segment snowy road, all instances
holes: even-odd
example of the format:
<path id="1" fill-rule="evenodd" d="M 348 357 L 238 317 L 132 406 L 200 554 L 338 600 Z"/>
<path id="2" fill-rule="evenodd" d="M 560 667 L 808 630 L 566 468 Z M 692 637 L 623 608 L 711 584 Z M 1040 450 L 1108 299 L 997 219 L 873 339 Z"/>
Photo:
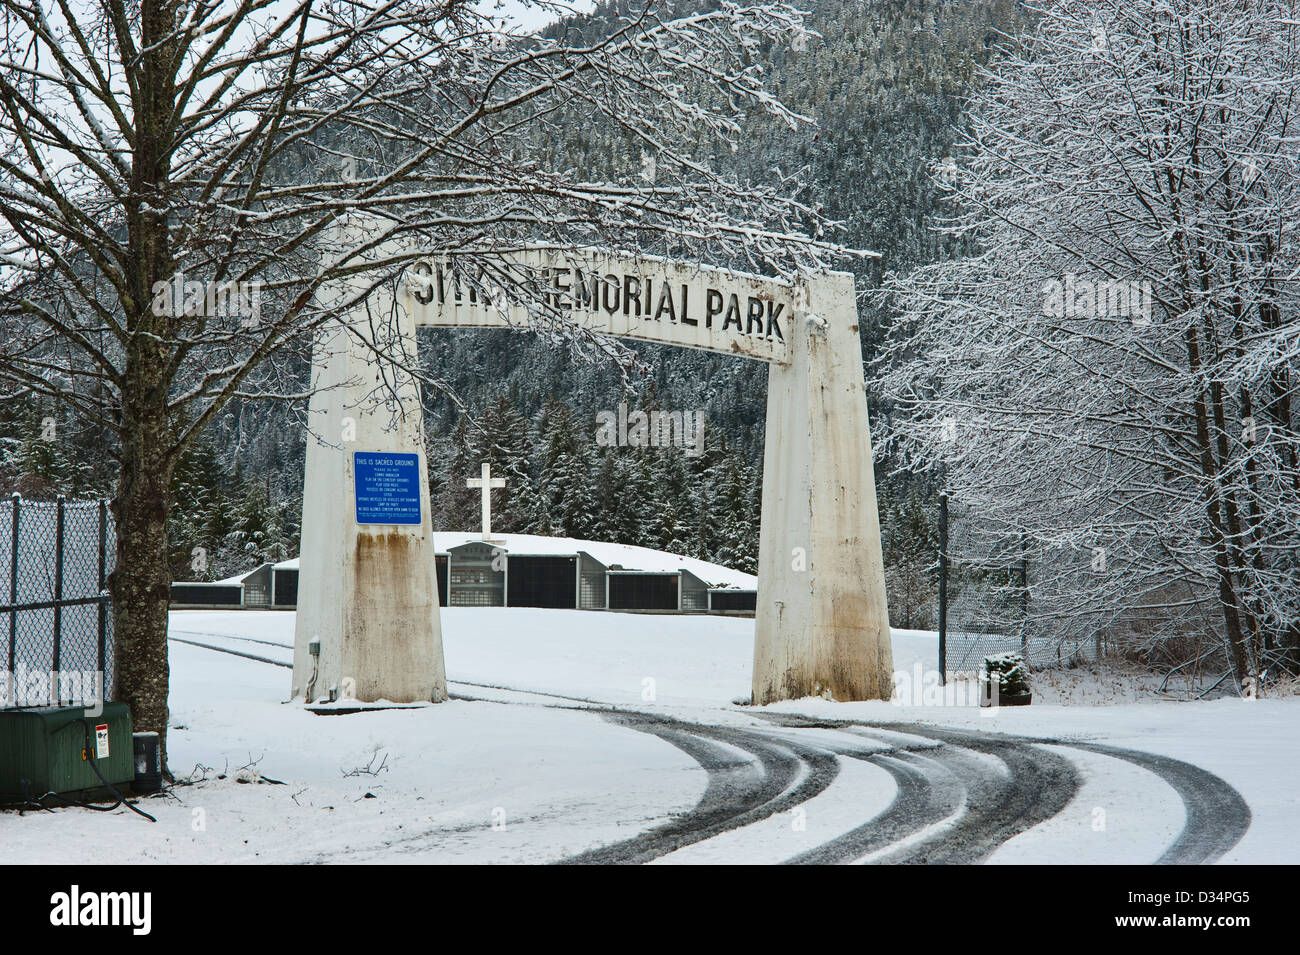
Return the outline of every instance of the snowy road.
<path id="1" fill-rule="evenodd" d="M 1296 812 L 1294 751 L 1240 773 L 1199 766 L 1252 751 L 1206 731 L 1208 715 L 1256 737 L 1293 724 L 1300 707 L 1282 700 L 1229 710 L 1209 703 L 1033 707 L 989 721 L 976 708 L 905 707 L 806 700 L 757 709 L 729 704 L 746 672 L 749 621 L 559 613 L 558 623 L 544 611 L 443 611 L 453 703 L 326 718 L 284 702 L 288 690 L 293 614 L 176 612 L 172 619 L 173 706 L 172 765 L 181 774 L 197 763 L 196 784 L 146 804 L 160 822 L 144 832 L 138 819 L 85 813 L 83 838 L 67 839 L 67 818 L 0 816 L 1 861 L 423 862 L 712 863 L 1201 863 L 1219 861 L 1297 861 L 1290 832 Z M 894 644 L 900 667 L 926 652 L 926 636 L 899 633 Z"/>
<path id="2" fill-rule="evenodd" d="M 452 680 L 455 698 L 535 709 L 596 709 L 588 718 L 666 743 L 693 761 L 706 778 L 703 791 L 694 805 L 636 833 L 556 860 L 571 863 L 693 863 L 739 859 L 777 863 L 969 863 L 996 861 L 1005 848 L 1009 859 L 1036 857 L 1034 842 L 1051 844 L 1053 831 L 1065 834 L 1064 815 L 1085 794 L 1101 800 L 1120 819 L 1147 814 L 1126 801 L 1155 801 L 1163 820 L 1122 861 L 1189 863 L 1215 862 L 1238 843 L 1250 825 L 1250 811 L 1241 795 L 1220 777 L 1183 761 L 1126 748 L 1046 737 L 1026 738 L 903 721 L 828 720 L 787 713 L 733 710 L 708 722 L 585 695 Z M 283 638 L 176 629 L 172 638 L 282 668 L 288 661 Z M 1090 779 L 1125 777 L 1123 791 L 1104 797 L 1084 792 L 1084 766 Z M 1112 840 L 1094 839 L 1095 858 L 1089 858 L 1086 840 L 1074 861 L 1114 861 Z M 1101 818 L 1095 811 L 1084 821 L 1092 832 Z"/>
<path id="3" fill-rule="evenodd" d="M 774 728 L 708 725 L 600 704 L 592 699 L 453 681 L 454 698 L 533 706 L 595 708 L 613 725 L 653 736 L 683 751 L 708 775 L 708 785 L 698 804 L 667 822 L 628 839 L 559 860 L 571 864 L 709 861 L 715 854 L 682 851 L 733 831 L 765 839 L 759 824 L 785 813 L 806 821 L 809 801 L 854 806 L 864 788 L 880 791 L 880 779 L 867 786 L 849 784 L 832 793 L 847 760 L 866 761 L 892 777 L 894 796 L 886 806 L 873 805 L 842 815 L 845 832 L 813 848 L 769 861 L 800 864 L 893 863 L 982 863 L 1010 840 L 1059 815 L 1077 795 L 1081 783 L 1068 754 L 1073 748 L 1128 763 L 1168 784 L 1182 801 L 1183 829 L 1153 862 L 1169 864 L 1213 863 L 1236 844 L 1249 827 L 1250 813 L 1243 798 L 1225 781 L 1193 765 L 1146 753 L 1098 745 L 998 736 L 905 723 L 878 725 L 776 714 L 758 714 Z M 286 663 L 256 654 L 252 646 L 269 642 L 239 637 L 177 632 L 172 639 L 284 667 Z M 752 847 L 745 846 L 742 854 L 752 861 Z"/>

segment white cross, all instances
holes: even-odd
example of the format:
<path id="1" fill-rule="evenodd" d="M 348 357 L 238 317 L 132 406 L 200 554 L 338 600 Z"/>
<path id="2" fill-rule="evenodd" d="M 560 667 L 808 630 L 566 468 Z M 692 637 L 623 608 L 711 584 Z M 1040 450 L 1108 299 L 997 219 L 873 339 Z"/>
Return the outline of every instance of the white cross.
<path id="1" fill-rule="evenodd" d="M 481 466 L 481 478 L 471 478 L 466 480 L 466 488 L 481 488 L 482 526 L 482 540 L 491 542 L 491 504 L 490 493 L 491 489 L 506 487 L 506 480 L 501 478 L 491 478 L 490 473 L 490 463 L 484 462 Z"/>

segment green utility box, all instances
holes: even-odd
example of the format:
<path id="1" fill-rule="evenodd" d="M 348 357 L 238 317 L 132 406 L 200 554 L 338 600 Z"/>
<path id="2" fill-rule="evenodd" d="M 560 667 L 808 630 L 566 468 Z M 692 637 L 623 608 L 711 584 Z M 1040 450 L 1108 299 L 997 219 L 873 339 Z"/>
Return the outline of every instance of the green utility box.
<path id="1" fill-rule="evenodd" d="M 0 803 L 13 803 L 40 798 L 48 793 L 65 794 L 106 791 L 88 759 L 91 755 L 105 780 L 121 788 L 134 780 L 133 724 L 125 703 L 105 703 L 99 716 L 89 716 L 85 707 L 54 707 L 0 710 Z M 91 753 L 85 753 L 87 732 Z"/>

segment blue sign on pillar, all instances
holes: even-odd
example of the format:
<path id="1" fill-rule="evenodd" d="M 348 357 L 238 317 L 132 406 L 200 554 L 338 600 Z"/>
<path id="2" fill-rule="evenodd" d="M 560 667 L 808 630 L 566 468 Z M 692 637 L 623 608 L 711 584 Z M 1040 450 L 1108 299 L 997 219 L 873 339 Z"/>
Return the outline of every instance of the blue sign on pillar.
<path id="1" fill-rule="evenodd" d="M 421 523 L 420 481 L 421 479 L 418 454 L 354 451 L 355 497 L 356 523 L 364 524 L 417 525 Z"/>

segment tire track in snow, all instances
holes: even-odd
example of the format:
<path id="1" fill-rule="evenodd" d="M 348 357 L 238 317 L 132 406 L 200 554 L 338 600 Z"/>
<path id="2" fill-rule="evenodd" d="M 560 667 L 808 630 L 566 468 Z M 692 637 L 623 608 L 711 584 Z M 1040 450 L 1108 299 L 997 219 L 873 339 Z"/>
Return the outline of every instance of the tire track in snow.
<path id="1" fill-rule="evenodd" d="M 246 636 L 197 631 L 182 630 L 169 628 L 168 634 L 181 634 L 191 637 L 204 637 L 222 640 L 229 640 L 260 644 L 287 650 L 294 650 L 293 646 L 279 641 L 270 640 L 263 638 L 255 638 Z"/>
<path id="2" fill-rule="evenodd" d="M 284 668 L 292 669 L 292 663 L 263 656 L 254 653 L 183 638 L 171 634 L 183 634 L 187 637 L 198 636 L 224 641 L 235 641 L 269 646 L 292 651 L 290 646 L 273 641 L 241 636 L 179 630 L 169 630 L 168 640 L 182 644 L 207 649 Z M 449 679 L 448 684 L 494 690 L 515 696 L 541 697 L 547 700 L 559 700 L 584 705 L 571 708 L 610 708 L 610 704 L 595 700 L 539 691 L 523 690 L 497 685 Z M 458 694 L 449 694 L 450 698 L 476 702 L 516 703 L 521 701 L 495 699 Z"/>
<path id="3" fill-rule="evenodd" d="M 895 798 L 884 812 L 844 835 L 785 861 L 786 865 L 828 864 L 850 863 L 907 838 L 958 813 L 964 804 L 964 791 L 959 782 L 945 770 L 936 773 L 927 764 L 928 758 L 901 751 L 896 753 L 856 757 L 880 766 L 893 776 L 897 787 Z"/>
<path id="4" fill-rule="evenodd" d="M 1040 747 L 1014 739 L 929 729 L 923 734 L 918 729 L 908 730 L 937 739 L 947 745 L 934 752 L 933 758 L 951 772 L 965 787 L 965 811 L 949 826 L 916 844 L 875 860 L 883 863 L 968 864 L 981 862 L 1006 841 L 1059 813 L 1071 800 L 1079 787 L 1079 778 L 1069 761 Z M 994 757 L 1006 765 L 1006 774 L 971 756 L 972 752 Z"/>
<path id="5" fill-rule="evenodd" d="M 753 714 L 786 729 L 856 729 L 895 748 L 886 754 L 842 753 L 749 729 L 699 724 L 623 709 L 591 699 L 450 679 L 451 683 L 542 699 L 537 705 L 571 709 L 598 708 L 604 717 L 628 728 L 660 737 L 693 758 L 709 774 L 705 792 L 695 807 L 667 823 L 627 839 L 560 860 L 564 864 L 638 864 L 786 811 L 824 792 L 838 774 L 840 756 L 872 761 L 893 775 L 899 792 L 886 810 L 851 831 L 788 860 L 786 864 L 831 864 L 856 862 L 964 864 L 981 862 L 1006 841 L 1060 813 L 1078 791 L 1079 779 L 1070 761 L 1035 744 L 1081 749 L 1125 760 L 1162 779 L 1178 793 L 1187 813 L 1182 832 L 1157 860 L 1156 864 L 1197 864 L 1217 861 L 1240 841 L 1251 824 L 1251 810 L 1236 789 L 1210 771 L 1170 757 L 1096 743 L 973 733 L 921 724 L 824 720 L 789 714 Z M 256 654 L 168 635 L 169 640 L 284 668 L 292 664 Z M 187 635 L 289 648 L 269 640 L 176 630 Z M 899 733 L 936 742 L 922 753 L 896 741 Z M 1007 769 L 1002 773 L 974 755 L 999 759 Z"/>
<path id="6" fill-rule="evenodd" d="M 215 646 L 190 640 L 183 639 L 169 635 L 167 640 L 178 643 L 211 650 L 280 667 L 292 669 L 292 664 L 247 652 Z"/>
<path id="7" fill-rule="evenodd" d="M 1230 784 L 1207 770 L 1170 757 L 1101 744 L 1055 739 L 991 735 L 911 723 L 874 724 L 808 718 L 785 714 L 757 714 L 786 727 L 859 727 L 869 734 L 876 729 L 930 738 L 942 745 L 930 755 L 947 765 L 967 788 L 967 812 L 951 826 L 923 840 L 920 846 L 882 855 L 878 862 L 970 863 L 983 861 L 1001 844 L 1061 812 L 1076 792 L 1080 782 L 1069 761 L 1037 744 L 1079 749 L 1129 761 L 1173 787 L 1185 806 L 1186 822 L 1180 834 L 1155 862 L 1159 864 L 1203 864 L 1216 861 L 1236 845 L 1248 829 L 1251 817 L 1247 803 Z M 879 825 L 899 827 L 898 813 L 891 817 L 891 810 L 854 831 L 789 862 L 848 862 L 858 847 L 875 845 L 869 834 Z M 962 750 L 993 756 L 1007 764 L 1009 779 L 962 765 Z M 900 805 L 900 812 L 905 820 L 908 812 Z"/>
<path id="8" fill-rule="evenodd" d="M 839 772 L 839 761 L 833 753 L 745 730 L 690 723 L 650 714 L 618 710 L 604 713 L 606 719 L 626 727 L 660 737 L 693 758 L 709 774 L 706 789 L 696 806 L 674 819 L 631 838 L 560 860 L 560 864 L 636 864 L 646 862 L 721 833 L 758 822 L 813 798 L 827 788 Z M 736 760 L 735 749 L 751 754 L 752 759 Z"/>
<path id="9" fill-rule="evenodd" d="M 878 818 L 805 854 L 787 861 L 794 864 L 846 863 L 862 860 L 884 863 L 929 864 L 968 864 L 981 862 L 1006 841 L 1060 812 L 1072 799 L 1080 783 L 1068 760 L 1013 737 L 986 737 L 979 734 L 905 724 L 891 727 L 940 744 L 925 751 L 925 759 L 912 762 L 908 768 L 926 778 L 924 783 L 899 779 L 900 792 L 906 784 L 915 798 L 913 802 L 898 802 Z M 815 720 L 782 714 L 759 715 L 783 727 L 817 728 L 858 726 L 868 735 L 880 727 L 854 721 Z M 893 850 L 889 849 L 896 841 L 904 844 Z M 945 787 L 936 794 L 936 785 Z"/>
<path id="10" fill-rule="evenodd" d="M 543 702 L 522 704 L 567 709 L 591 709 L 600 706 L 609 721 L 659 737 L 693 758 L 708 774 L 707 788 L 696 806 L 669 822 L 627 839 L 560 860 L 561 864 L 640 864 L 731 829 L 762 820 L 811 798 L 825 789 L 840 771 L 835 755 L 764 737 L 759 734 L 686 723 L 649 714 L 616 709 L 593 700 L 494 685 L 448 680 L 448 684 L 460 684 L 514 695 L 543 698 Z M 291 664 L 230 648 L 169 636 L 175 642 L 288 668 Z M 453 698 L 510 705 L 520 702 L 453 694 Z"/>
<path id="11" fill-rule="evenodd" d="M 1158 776 L 1171 786 L 1183 801 L 1186 812 L 1186 822 L 1180 835 L 1157 860 L 1155 864 L 1203 864 L 1215 862 L 1233 848 L 1245 834 L 1251 822 L 1251 813 L 1248 805 L 1238 791 L 1221 778 L 1197 766 L 1168 757 L 1139 751 L 1091 743 L 1055 741 L 1057 745 L 1068 746 L 1127 760 Z"/>

